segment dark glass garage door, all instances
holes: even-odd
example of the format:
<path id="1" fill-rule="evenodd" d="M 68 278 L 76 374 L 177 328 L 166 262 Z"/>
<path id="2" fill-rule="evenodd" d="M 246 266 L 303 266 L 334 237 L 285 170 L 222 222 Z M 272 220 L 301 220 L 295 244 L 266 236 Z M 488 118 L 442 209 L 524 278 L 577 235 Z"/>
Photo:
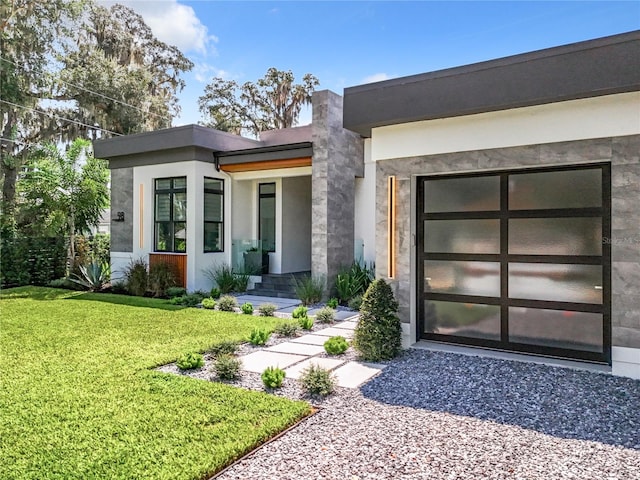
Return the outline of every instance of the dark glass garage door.
<path id="1" fill-rule="evenodd" d="M 611 346 L 610 309 L 610 243 L 603 240 L 610 237 L 610 173 L 608 164 L 448 176 L 421 177 L 418 181 L 418 294 L 419 337 L 426 339 L 609 363 Z"/>

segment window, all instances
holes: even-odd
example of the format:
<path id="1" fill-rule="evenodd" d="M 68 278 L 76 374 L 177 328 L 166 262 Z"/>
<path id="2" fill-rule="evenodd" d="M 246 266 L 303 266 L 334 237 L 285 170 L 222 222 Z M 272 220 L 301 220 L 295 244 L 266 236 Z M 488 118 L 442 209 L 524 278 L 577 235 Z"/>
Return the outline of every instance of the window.
<path id="1" fill-rule="evenodd" d="M 261 183 L 259 187 L 259 238 L 261 242 L 263 251 L 268 252 L 275 252 L 276 240 L 276 183 Z"/>
<path id="2" fill-rule="evenodd" d="M 154 245 L 155 251 L 164 252 L 186 252 L 186 218 L 187 214 L 186 191 L 186 177 L 155 179 L 155 228 Z"/>
<path id="3" fill-rule="evenodd" d="M 224 181 L 220 179 L 209 178 L 205 177 L 204 182 L 204 252 L 220 252 L 224 251 Z"/>

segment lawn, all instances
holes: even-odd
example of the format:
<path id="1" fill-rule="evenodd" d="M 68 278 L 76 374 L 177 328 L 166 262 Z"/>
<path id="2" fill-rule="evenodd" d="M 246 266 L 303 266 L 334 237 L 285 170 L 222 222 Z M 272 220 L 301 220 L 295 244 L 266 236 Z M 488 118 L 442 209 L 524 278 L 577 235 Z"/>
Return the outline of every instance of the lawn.
<path id="1" fill-rule="evenodd" d="M 152 368 L 173 361 L 182 353 L 191 350 L 203 351 L 223 339 L 244 339 L 254 326 L 273 328 L 275 319 L 169 306 L 166 301 L 113 295 L 81 293 L 46 288 L 25 287 L 3 291 L 0 296 L 0 478 L 5 479 L 127 479 L 142 478 L 165 479 L 197 479 L 206 478 L 254 447 L 303 417 L 310 411 L 307 404 L 209 382 L 157 372 Z"/>

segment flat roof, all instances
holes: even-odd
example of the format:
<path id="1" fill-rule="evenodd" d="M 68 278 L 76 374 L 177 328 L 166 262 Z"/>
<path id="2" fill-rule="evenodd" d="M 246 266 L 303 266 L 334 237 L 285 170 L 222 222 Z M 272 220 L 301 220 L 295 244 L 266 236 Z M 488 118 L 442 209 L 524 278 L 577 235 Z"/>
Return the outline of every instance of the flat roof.
<path id="1" fill-rule="evenodd" d="M 372 128 L 418 121 L 459 116 L 640 90 L 640 30 L 453 68 L 347 88 L 344 91 L 344 104 L 343 127 L 370 138 Z"/>

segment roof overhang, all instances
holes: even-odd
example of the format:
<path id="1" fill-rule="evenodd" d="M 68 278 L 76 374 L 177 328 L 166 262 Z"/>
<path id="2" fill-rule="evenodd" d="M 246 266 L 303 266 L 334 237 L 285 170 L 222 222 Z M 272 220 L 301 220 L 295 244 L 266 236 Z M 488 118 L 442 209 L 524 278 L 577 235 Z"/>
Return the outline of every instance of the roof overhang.
<path id="1" fill-rule="evenodd" d="M 372 128 L 418 121 L 467 115 L 640 90 L 640 30 L 627 33 L 439 71 L 347 88 L 344 92 L 344 127 L 369 138 Z"/>

